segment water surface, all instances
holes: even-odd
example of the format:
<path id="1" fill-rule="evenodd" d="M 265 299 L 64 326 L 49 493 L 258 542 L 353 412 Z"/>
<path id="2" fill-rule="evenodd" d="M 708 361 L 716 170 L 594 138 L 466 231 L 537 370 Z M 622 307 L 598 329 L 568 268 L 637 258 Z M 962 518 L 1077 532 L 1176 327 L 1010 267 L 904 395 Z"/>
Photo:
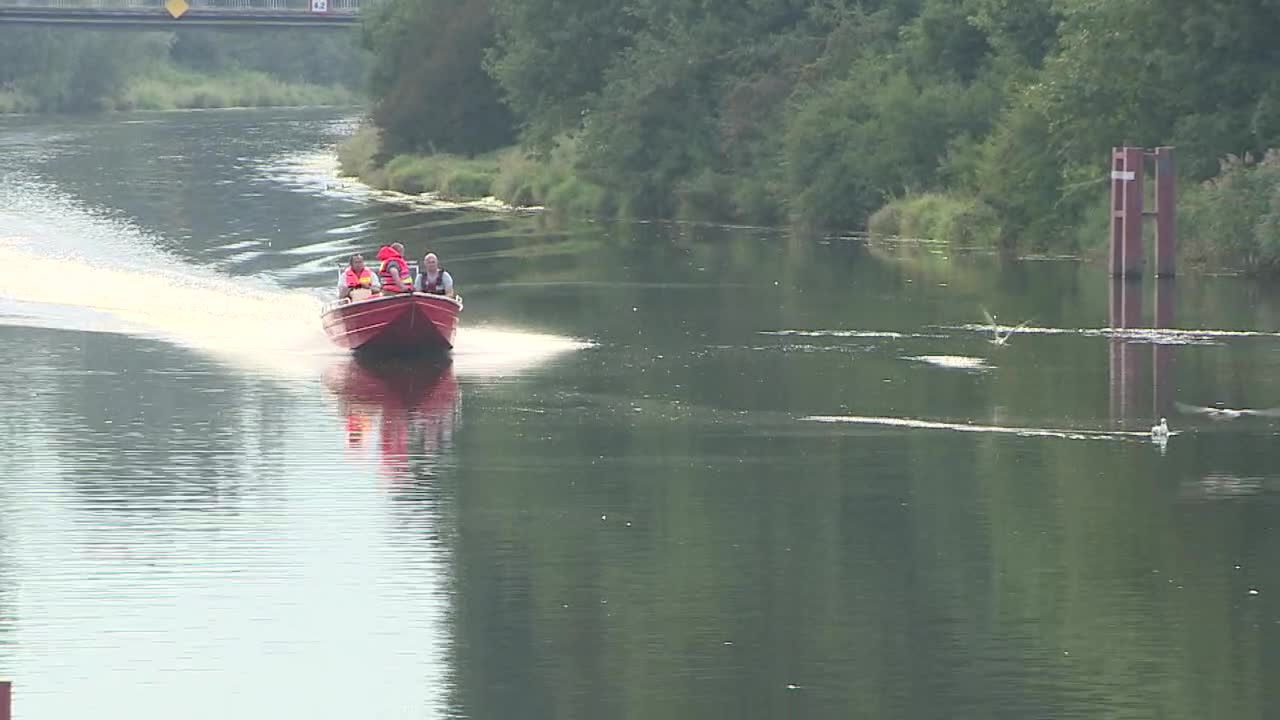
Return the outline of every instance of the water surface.
<path id="1" fill-rule="evenodd" d="M 1280 407 L 1280 297 L 1246 280 L 1192 277 L 1112 291 L 1098 267 L 1069 260 L 1010 262 L 926 243 L 884 243 L 697 224 L 587 223 L 564 229 L 537 217 L 398 203 L 334 180 L 328 150 L 352 122 L 314 111 L 142 114 L 91 120 L 0 120 L 0 259 L 9 270 L 0 310 L 0 670 L 14 680 L 17 717 L 243 717 L 493 717 L 1264 718 L 1275 704 L 1280 585 L 1278 423 L 1267 416 L 1224 421 L 1179 412 L 1175 404 Z M 327 346 L 316 319 L 344 255 L 394 241 L 439 253 L 467 300 L 458 352 L 441 364 L 361 364 Z M 983 307 L 1005 327 L 1028 323 L 1004 345 L 991 344 Z M 1176 435 L 1153 444 L 1147 429 L 1165 414 Z"/>

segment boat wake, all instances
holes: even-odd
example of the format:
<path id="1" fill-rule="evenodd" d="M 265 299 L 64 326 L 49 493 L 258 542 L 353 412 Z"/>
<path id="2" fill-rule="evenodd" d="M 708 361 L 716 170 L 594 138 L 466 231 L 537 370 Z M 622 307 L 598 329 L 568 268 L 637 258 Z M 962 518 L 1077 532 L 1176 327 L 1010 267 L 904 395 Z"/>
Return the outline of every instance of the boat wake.
<path id="1" fill-rule="evenodd" d="M 1232 339 L 1265 338 L 1280 339 L 1280 332 L 1219 329 L 1127 328 L 1065 328 L 1024 326 L 1012 327 L 995 325 L 995 330 L 1007 332 L 1015 330 L 1017 335 L 1097 337 L 1121 340 L 1134 343 L 1173 345 L 1219 345 Z M 949 335 L 936 332 L 929 332 L 841 329 L 788 329 L 759 332 L 763 335 L 826 338 L 878 339 L 946 339 Z M 930 326 L 932 330 L 974 332 L 991 335 L 993 324 L 964 324 L 951 326 Z"/>
<path id="2" fill-rule="evenodd" d="M 331 344 L 322 331 L 320 313 L 330 289 L 286 290 L 265 277 L 233 277 L 212 267 L 196 265 L 162 249 L 167 240 L 109 212 L 94 212 L 34 177 L 10 173 L 0 187 L 0 226 L 8 236 L 0 236 L 0 265 L 16 270 L 0 288 L 0 325 L 125 334 L 166 341 L 211 355 L 221 361 L 291 380 L 317 377 L 335 358 L 349 355 Z M 564 353 L 590 345 L 575 339 L 494 328 L 464 328 L 459 330 L 454 358 L 455 373 L 491 376 L 513 374 Z M 341 231 L 356 232 L 355 224 Z"/>
<path id="3" fill-rule="evenodd" d="M 788 336 L 818 338 L 822 337 L 868 339 L 896 339 L 919 338 L 938 339 L 947 337 L 943 335 L 923 333 L 909 333 L 890 331 L 862 330 L 808 330 L 790 329 L 788 330 L 764 331 L 757 333 L 763 335 L 790 337 Z"/>
<path id="4" fill-rule="evenodd" d="M 801 421 L 834 424 L 846 424 L 916 429 L 938 430 L 973 433 L 1004 434 L 1025 437 L 1042 437 L 1079 440 L 1151 439 L 1150 432 L 1015 427 L 934 421 L 906 418 L 863 416 L 830 416 L 817 415 L 800 418 Z M 1177 431 L 1171 431 L 1169 435 L 1176 435 Z"/>
<path id="5" fill-rule="evenodd" d="M 518 376 L 521 372 L 550 361 L 554 358 L 571 352 L 593 347 L 591 342 L 561 336 L 533 333 L 493 327 L 473 327 L 459 326 L 455 340 L 455 348 L 452 352 L 453 369 L 459 376 L 500 377 Z"/>
<path id="6" fill-rule="evenodd" d="M 1133 328 L 1063 328 L 1024 326 L 1016 329 L 1019 336 L 1029 335 L 1099 337 L 1143 344 L 1180 345 L 1220 345 L 1226 340 L 1248 338 L 1280 338 L 1280 332 L 1213 329 Z M 954 329 L 990 333 L 992 325 L 968 324 L 945 329 Z"/>
<path id="7" fill-rule="evenodd" d="M 277 290 L 184 265 L 164 270 L 141 270 L 107 266 L 70 255 L 53 255 L 17 249 L 0 240 L 0 264 L 9 267 L 45 268 L 36 272 L 15 274 L 17 281 L 0 288 L 0 324 L 134 335 L 166 341 L 210 354 L 226 362 L 290 376 L 303 376 L 321 366 L 320 359 L 333 354 L 317 320 L 322 301 L 309 292 Z"/>

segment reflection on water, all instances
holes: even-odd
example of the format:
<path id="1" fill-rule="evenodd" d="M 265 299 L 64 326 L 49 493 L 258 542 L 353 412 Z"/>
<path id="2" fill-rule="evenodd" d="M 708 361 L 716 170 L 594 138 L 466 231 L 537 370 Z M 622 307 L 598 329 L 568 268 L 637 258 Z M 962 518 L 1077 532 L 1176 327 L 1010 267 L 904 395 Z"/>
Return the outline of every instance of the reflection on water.
<path id="1" fill-rule="evenodd" d="M 1153 421 L 1172 415 L 1175 406 L 1174 393 L 1174 356 L 1180 334 L 1194 343 L 1195 332 L 1168 332 L 1175 327 L 1176 287 L 1174 278 L 1161 278 L 1152 281 L 1154 314 L 1149 334 L 1143 334 L 1144 325 L 1143 300 L 1145 289 L 1142 280 L 1112 279 L 1110 287 L 1110 327 L 1115 333 L 1109 341 L 1111 414 L 1113 421 L 1123 426 L 1136 419 Z M 1149 388 L 1151 413 L 1144 412 L 1140 403 L 1141 394 Z M 1150 384 L 1145 381 L 1148 366 L 1150 370 Z"/>
<path id="2" fill-rule="evenodd" d="M 75 291 L 17 272 L 0 293 L 0 673 L 15 677 L 19 717 L 80 717 L 88 697 L 99 717 L 477 717 L 1267 718 L 1275 705 L 1280 574 L 1275 448 L 1280 422 L 1265 413 L 1219 421 L 1206 411 L 1169 416 L 1176 434 L 1161 454 L 1146 431 L 1171 406 L 1262 408 L 1280 406 L 1280 298 L 1264 286 L 1187 275 L 1173 284 L 1111 287 L 1103 269 L 1070 260 L 1001 264 L 994 256 L 911 242 L 886 244 L 677 222 L 549 227 L 538 218 L 409 205 L 333 181 L 326 146 L 350 123 L 305 111 L 147 115 L 145 126 L 99 119 L 0 120 L 0 262 L 65 272 Z M 316 314 L 345 255 L 395 241 L 440 252 L 469 302 L 450 363 L 360 362 L 325 345 Z M 981 308 L 1030 322 L 998 346 Z"/>
<path id="3" fill-rule="evenodd" d="M 413 470 L 412 477 L 429 479 L 439 476 L 439 464 L 451 451 L 460 405 L 459 387 L 449 358 L 433 364 L 400 360 L 378 361 L 352 358 L 331 368 L 325 375 L 325 386 L 340 399 L 341 412 L 345 417 L 348 448 L 357 451 L 366 449 L 376 441 L 383 473 L 391 483 L 406 483 L 411 476 L 410 460 L 417 457 L 421 461 Z"/>

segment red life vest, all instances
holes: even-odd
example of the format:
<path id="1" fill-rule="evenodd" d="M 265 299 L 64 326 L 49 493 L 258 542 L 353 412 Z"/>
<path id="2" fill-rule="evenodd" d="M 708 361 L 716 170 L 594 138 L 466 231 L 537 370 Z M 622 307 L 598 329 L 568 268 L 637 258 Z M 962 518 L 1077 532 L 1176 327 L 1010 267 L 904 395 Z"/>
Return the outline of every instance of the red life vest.
<path id="1" fill-rule="evenodd" d="M 397 292 L 390 270 L 393 265 L 397 268 L 402 287 L 408 288 L 405 292 L 411 291 L 412 285 L 412 280 L 407 263 L 399 253 L 388 246 L 382 248 L 378 254 L 378 258 L 381 262 L 379 276 L 384 292 Z"/>
<path id="2" fill-rule="evenodd" d="M 350 267 L 346 270 L 345 277 L 345 281 L 346 287 L 350 289 L 361 288 L 371 289 L 373 281 L 373 274 L 367 267 L 362 269 L 358 275 Z"/>
<path id="3" fill-rule="evenodd" d="M 429 279 L 425 270 L 420 269 L 420 275 L 422 279 L 423 293 L 442 295 L 446 294 L 446 289 L 443 281 L 444 277 L 445 269 L 440 267 L 434 281 Z"/>

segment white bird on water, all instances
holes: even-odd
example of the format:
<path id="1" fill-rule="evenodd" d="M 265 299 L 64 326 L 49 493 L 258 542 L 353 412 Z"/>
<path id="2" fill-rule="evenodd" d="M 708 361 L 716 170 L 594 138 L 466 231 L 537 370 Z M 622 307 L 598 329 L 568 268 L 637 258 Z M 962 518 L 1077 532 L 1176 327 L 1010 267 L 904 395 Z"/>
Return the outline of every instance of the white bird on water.
<path id="1" fill-rule="evenodd" d="M 1008 329 L 1002 333 L 995 316 L 982 307 L 982 311 L 991 328 L 994 337 L 988 341 L 995 345 L 1000 346 L 1005 345 L 1013 334 L 1027 326 L 1030 320 L 1025 321 L 1015 327 Z"/>
<path id="2" fill-rule="evenodd" d="M 1207 407 L 1190 405 L 1179 402 L 1175 402 L 1176 407 L 1184 413 L 1203 414 L 1214 420 L 1231 420 L 1246 416 L 1269 417 L 1280 417 L 1280 408 L 1258 409 L 1238 409 L 1219 407 Z"/>
<path id="3" fill-rule="evenodd" d="M 1152 439 L 1158 441 L 1167 440 L 1170 434 L 1167 422 L 1167 419 L 1162 417 L 1159 424 L 1152 427 L 1151 431 Z"/>

